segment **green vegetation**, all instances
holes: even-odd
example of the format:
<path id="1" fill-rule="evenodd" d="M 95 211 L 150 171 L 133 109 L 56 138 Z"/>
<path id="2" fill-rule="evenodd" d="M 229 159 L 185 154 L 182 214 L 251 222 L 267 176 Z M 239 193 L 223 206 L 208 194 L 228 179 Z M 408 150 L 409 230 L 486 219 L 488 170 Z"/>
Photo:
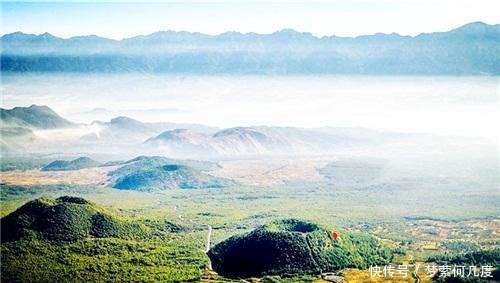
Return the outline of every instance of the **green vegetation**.
<path id="1" fill-rule="evenodd" d="M 113 237 L 136 234 L 143 234 L 139 226 L 134 226 L 138 229 L 131 229 L 132 225 L 122 222 L 100 207 L 82 198 L 74 197 L 64 196 L 55 200 L 40 198 L 34 200 L 27 203 L 1 220 L 2 241 L 15 241 L 23 238 L 30 239 L 42 238 L 58 242 L 63 241 L 75 241 L 84 239 L 91 236 L 99 238 L 106 237 Z"/>
<path id="2" fill-rule="evenodd" d="M 440 264 L 473 265 L 477 266 L 484 265 L 488 265 L 495 266 L 500 265 L 500 250 L 481 250 L 477 251 L 461 254 L 457 255 L 440 255 L 428 258 L 428 262 L 436 262 Z"/>
<path id="3" fill-rule="evenodd" d="M 345 233 L 342 237 L 334 241 L 327 230 L 313 223 L 292 219 L 287 219 L 270 223 L 245 234 L 232 237 L 220 243 L 210 250 L 208 254 L 212 262 L 213 268 L 220 274 L 230 277 L 244 277 L 268 275 L 293 274 L 318 274 L 322 272 L 336 270 L 348 267 L 366 268 L 372 264 L 386 264 L 392 260 L 392 253 L 389 249 L 381 247 L 377 240 L 369 236 Z"/>
<path id="4" fill-rule="evenodd" d="M 448 250 L 454 253 L 462 253 L 476 251 L 480 249 L 480 245 L 477 244 L 469 241 L 465 241 L 461 240 L 457 241 L 456 240 L 454 241 L 447 241 L 442 243 L 442 246 Z"/>
<path id="5" fill-rule="evenodd" d="M 98 167 L 100 163 L 90 158 L 86 157 L 79 157 L 79 158 L 69 161 L 61 160 L 57 160 L 52 162 L 41 169 L 43 171 L 56 171 L 75 170 Z"/>
<path id="6" fill-rule="evenodd" d="M 127 190 L 136 190 L 143 191 L 176 189 L 219 188 L 229 186 L 235 184 L 230 180 L 211 176 L 202 172 L 198 169 L 179 163 L 181 162 L 159 157 L 140 157 L 130 161 L 124 166 L 108 174 L 113 177 L 115 181 L 113 187 L 118 189 Z M 194 166 L 200 166 L 205 164 L 198 163 Z"/>
<path id="7" fill-rule="evenodd" d="M 317 171 L 325 178 L 327 183 L 337 186 L 341 185 L 344 186 L 353 186 L 366 185 L 378 181 L 385 165 L 387 161 L 376 159 L 361 160 L 354 159 L 350 160 L 342 160 L 331 162 Z"/>
<path id="8" fill-rule="evenodd" d="M 40 198 L 29 202 L 7 216 L 1 219 L 2 242 L 1 249 L 1 266 L 2 282 L 128 282 L 132 281 L 151 282 L 197 282 L 207 264 L 207 258 L 199 247 L 199 243 L 192 234 L 186 233 L 181 236 L 176 232 L 184 231 L 182 227 L 167 221 L 131 221 L 118 216 L 82 198 L 65 196 L 55 200 L 44 198 Z"/>
<path id="9" fill-rule="evenodd" d="M 121 169 L 124 171 L 133 171 L 143 167 L 154 167 L 161 166 L 167 164 L 177 164 L 186 166 L 194 168 L 200 171 L 210 171 L 215 169 L 219 167 L 216 163 L 207 161 L 189 160 L 180 160 L 172 159 L 160 156 L 146 156 L 142 155 L 122 163 L 128 165 L 128 167 Z"/>
<path id="10" fill-rule="evenodd" d="M 474 266 L 479 267 L 488 265 L 493 267 L 495 269 L 491 274 L 492 277 L 488 277 L 484 278 L 471 276 L 465 277 L 443 277 L 437 276 L 432 282 L 441 283 L 481 283 L 500 282 L 500 250 L 475 250 L 477 251 L 463 253 L 456 255 L 440 255 L 428 258 L 428 262 L 435 262 L 441 265 L 460 266 Z"/>
<path id="11" fill-rule="evenodd" d="M 131 240 L 115 238 L 90 238 L 73 242 L 66 242 L 58 244 L 49 241 L 31 240 L 23 240 L 12 242 L 2 243 L 1 251 L 2 263 L 2 282 L 199 282 L 203 271 L 207 264 L 206 256 L 189 235 L 181 237 L 175 234 L 165 234 L 164 237 L 138 240 Z"/>
<path id="12" fill-rule="evenodd" d="M 341 232 L 341 241 L 350 241 L 359 253 L 363 245 L 355 244 L 355 238 L 366 244 L 366 254 L 370 254 L 372 237 L 363 235 L 372 234 L 379 242 L 396 251 L 393 263 L 422 262 L 433 256 L 447 253 L 455 255 L 464 249 L 472 251 L 498 248 L 498 241 L 490 228 L 498 224 L 497 210 L 498 192 L 485 189 L 478 183 L 467 183 L 462 179 L 425 179 L 406 175 L 398 181 L 358 177 L 359 181 L 345 177 L 338 183 L 334 183 L 335 176 L 326 184 L 301 182 L 265 187 L 239 185 L 207 190 L 156 190 L 150 191 L 120 190 L 98 185 L 15 185 L 3 184 L 0 192 L 1 216 L 8 215 L 30 200 L 41 197 L 54 199 L 67 195 L 83 197 L 101 213 L 107 215 L 121 227 L 128 227 L 130 232 L 123 228 L 114 236 L 99 237 L 92 234 L 74 241 L 49 240 L 36 229 L 18 240 L 2 242 L 2 282 L 66 282 L 71 281 L 106 282 L 148 282 L 205 282 L 208 258 L 204 251 L 208 224 L 213 228 L 211 242 L 213 247 L 235 235 L 246 235 L 264 224 L 272 231 L 287 234 L 290 229 L 273 221 L 285 218 L 300 218 L 312 222 L 312 228 L 332 227 Z M 218 167 L 216 163 L 178 160 L 156 157 L 139 157 L 119 164 L 123 174 L 135 172 L 150 161 L 157 167 L 167 165 L 167 171 L 183 166 L 193 168 L 201 174 Z M 285 274 L 266 275 L 253 281 L 268 282 L 316 282 L 318 274 Z M 369 275 L 366 269 L 346 273 L 346 279 L 359 278 L 351 282 L 365 282 Z M 357 176 L 363 165 L 359 163 L 355 166 L 345 166 L 340 169 L 345 176 Z M 436 244 L 438 250 L 425 250 L 427 243 Z M 448 230 L 448 238 L 441 239 L 441 230 Z M 215 282 L 229 279 L 214 274 Z M 357 277 L 351 275 L 358 272 L 364 276 Z M 20 166 L 31 161 L 27 157 Z"/>
<path id="13" fill-rule="evenodd" d="M 6 184 L 1 186 L 0 195 L 0 201 L 2 205 L 0 207 L 0 217 L 3 217 L 19 208 L 20 206 L 33 199 L 42 197 L 45 198 L 56 198 L 67 195 L 76 195 L 89 198 L 87 197 L 91 194 L 97 197 L 104 192 L 98 189 L 85 186 L 65 185 L 44 185 L 30 186 L 10 185 Z"/>

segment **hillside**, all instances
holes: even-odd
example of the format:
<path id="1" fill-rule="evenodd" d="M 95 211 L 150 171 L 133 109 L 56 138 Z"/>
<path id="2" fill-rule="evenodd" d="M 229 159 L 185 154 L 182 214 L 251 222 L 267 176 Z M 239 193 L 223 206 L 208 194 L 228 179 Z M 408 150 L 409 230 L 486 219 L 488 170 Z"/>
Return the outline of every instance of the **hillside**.
<path id="1" fill-rule="evenodd" d="M 234 127 L 222 129 L 196 124 L 191 124 L 160 122 L 149 123 L 122 116 L 112 119 L 108 122 L 95 121 L 90 124 L 71 124 L 78 127 L 49 129 L 39 129 L 10 115 L 6 109 L 0 130 L 0 146 L 5 152 L 20 153 L 27 151 L 34 153 L 61 152 L 71 156 L 79 155 L 83 152 L 94 155 L 103 153 L 124 155 L 128 157 L 140 155 L 160 155 L 178 159 L 210 159 L 273 156 L 300 156 L 340 154 L 350 151 L 380 151 L 380 146 L 389 146 L 393 149 L 402 148 L 409 142 L 432 147 L 438 141 L 448 143 L 456 142 L 454 137 L 440 136 L 431 136 L 423 133 L 419 134 L 387 132 L 358 127 L 326 127 L 312 128 L 265 126 Z M 43 120 L 45 116 L 37 111 L 29 112 L 31 119 L 25 118 L 26 121 Z M 49 109 L 50 117 L 67 121 L 45 106 L 31 106 L 30 109 L 37 108 Z M 55 168 L 71 166 L 62 160 L 53 164 Z M 95 166 L 75 166 L 76 169 Z M 52 125 L 62 125 L 53 121 Z M 66 145 L 61 147 L 61 142 Z"/>
<path id="2" fill-rule="evenodd" d="M 218 244 L 210 250 L 208 254 L 211 260 L 214 270 L 223 275 L 229 277 L 241 278 L 266 275 L 299 274 L 318 274 L 322 272 L 331 271 L 349 267 L 366 268 L 371 264 L 384 264 L 392 261 L 392 252 L 381 246 L 376 239 L 366 235 L 344 234 L 337 240 L 332 239 L 329 231 L 322 227 L 313 223 L 294 219 L 288 219 L 270 223 L 245 234 L 232 237 Z"/>
<path id="3" fill-rule="evenodd" d="M 23 238 L 41 238 L 54 241 L 75 241 L 90 237 L 115 237 L 120 235 L 123 224 L 97 205 L 93 204 L 82 198 L 65 196 L 54 200 L 43 198 L 36 199 L 27 203 L 5 217 L 1 219 L 1 231 L 2 241 L 14 241 Z"/>
<path id="4" fill-rule="evenodd" d="M 92 36 L 82 36 L 65 39 L 48 34 L 35 35 L 18 32 L 4 35 L 1 39 L 2 47 L 1 70 L 5 72 L 70 72 L 134 72 L 167 73 L 276 74 L 375 74 L 398 75 L 459 75 L 500 74 L 500 25 L 490 25 L 480 22 L 474 22 L 449 31 L 407 36 L 396 34 L 378 34 L 353 37 L 326 36 L 318 38 L 310 33 L 286 29 L 269 34 L 229 32 L 214 36 L 198 33 L 166 31 L 119 40 L 113 40 Z"/>
<path id="5" fill-rule="evenodd" d="M 195 157 L 206 156 L 211 156 L 215 154 L 214 150 L 207 143 L 211 136 L 202 133 L 187 129 L 175 129 L 173 130 L 168 130 L 163 132 L 159 135 L 146 140 L 143 145 L 145 149 L 155 152 L 159 152 L 168 156 L 191 156 Z"/>
<path id="6" fill-rule="evenodd" d="M 288 137 L 284 135 L 281 135 L 271 128 L 265 127 L 237 127 L 223 130 L 214 134 L 211 144 L 218 152 L 226 154 L 258 154 L 274 152 L 285 152 L 290 150 L 293 145 Z"/>
<path id="7" fill-rule="evenodd" d="M 28 107 L 16 107 L 9 109 L 0 108 L 0 149 L 4 152 L 21 152 L 27 148 L 33 148 L 40 140 L 39 136 L 36 135 L 34 131 L 39 130 L 65 129 L 77 126 L 77 125 L 65 119 L 60 116 L 50 108 L 45 106 L 32 105 Z"/>
<path id="8" fill-rule="evenodd" d="M 330 153 L 346 147 L 354 147 L 360 144 L 369 145 L 376 145 L 392 138 L 397 138 L 402 136 L 392 135 L 367 129 L 321 128 L 305 129 L 307 128 L 282 127 L 250 126 L 252 127 L 237 127 L 220 130 L 211 135 L 202 134 L 192 130 L 184 130 L 180 129 L 165 132 L 144 142 L 143 146 L 145 150 L 154 153 L 177 157 L 209 157 L 232 156 L 254 156 L 274 154 L 281 155 L 292 155 Z"/>
<path id="9" fill-rule="evenodd" d="M 86 157 L 80 157 L 78 158 L 70 161 L 60 160 L 56 160 L 43 167 L 41 170 L 44 171 L 58 171 L 75 170 L 98 167 L 100 163 L 90 158 Z"/>
<path id="10" fill-rule="evenodd" d="M 32 105 L 28 107 L 16 107 L 9 109 L 0 108 L 0 117 L 3 127 L 22 127 L 40 129 L 49 129 L 70 127 L 75 125 L 75 124 L 63 118 L 47 106 Z"/>
<path id="11" fill-rule="evenodd" d="M 0 147 L 9 152 L 20 152 L 28 150 L 32 152 L 63 151 L 75 155 L 81 152 L 96 153 L 125 153 L 129 156 L 146 155 L 161 155 L 179 159 L 205 159 L 233 157 L 251 157 L 269 155 L 280 155 L 284 156 L 301 155 L 333 154 L 360 146 L 375 146 L 394 141 L 399 142 L 409 134 L 386 133 L 364 128 L 338 128 L 332 127 L 310 128 L 259 126 L 235 127 L 222 129 L 198 124 L 159 122 L 152 123 L 144 122 L 123 116 L 116 117 L 107 122 L 95 121 L 89 124 L 72 124 L 46 106 L 32 106 L 28 107 L 16 107 L 11 110 L 2 110 L 2 123 L 0 139 Z M 45 169 L 48 170 L 70 170 L 95 166 L 95 164 L 81 166 L 69 164 L 65 161 L 58 161 Z M 74 128 L 46 128 L 49 127 L 59 127 L 64 125 L 79 126 Z M 41 129 L 57 129 L 60 131 L 36 131 Z M 60 147 L 58 142 L 66 142 L 66 146 Z M 24 116 L 19 113 L 29 113 Z"/>
<path id="12" fill-rule="evenodd" d="M 281 135 L 276 135 L 271 128 L 249 127 L 238 127 L 221 130 L 210 135 L 200 133 L 190 130 L 178 129 L 170 131 L 166 131 L 155 137 L 151 138 L 144 142 L 144 148 L 154 153 L 159 153 L 170 156 L 209 157 L 229 155 L 254 155 L 285 152 L 290 152 L 291 149 L 286 136 Z"/>
<path id="13" fill-rule="evenodd" d="M 114 183 L 113 187 L 118 189 L 146 191 L 155 190 L 182 189 L 219 188 L 229 186 L 235 183 L 228 179 L 214 177 L 202 172 L 203 169 L 207 170 L 212 166 L 210 163 L 196 162 L 195 161 L 186 163 L 161 157 L 147 157 L 143 156 L 132 160 L 116 170 L 109 173 Z"/>
<path id="14" fill-rule="evenodd" d="M 82 198 L 65 196 L 55 199 L 39 198 L 28 202 L 1 219 L 1 282 L 180 282 L 198 282 L 201 277 L 201 268 L 206 266 L 207 257 L 190 238 L 179 237 L 180 227 L 164 219 L 141 221 L 132 220 L 121 214 L 120 216 Z"/>
<path id="15" fill-rule="evenodd" d="M 180 128 L 192 129 L 202 133 L 207 132 L 212 132 L 216 131 L 216 128 L 195 124 L 172 123 L 164 122 L 150 123 L 138 121 L 138 120 L 123 116 L 112 118 L 109 122 L 95 121 L 89 125 L 99 129 L 96 133 L 92 133 L 82 136 L 80 140 L 88 142 L 107 142 L 133 144 L 141 143 L 150 138 L 158 135 L 165 131 Z"/>

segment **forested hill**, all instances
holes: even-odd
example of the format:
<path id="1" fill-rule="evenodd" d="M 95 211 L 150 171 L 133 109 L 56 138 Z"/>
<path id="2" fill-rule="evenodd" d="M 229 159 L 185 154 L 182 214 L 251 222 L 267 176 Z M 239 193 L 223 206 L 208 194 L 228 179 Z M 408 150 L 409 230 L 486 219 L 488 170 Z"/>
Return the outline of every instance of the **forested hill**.
<path id="1" fill-rule="evenodd" d="M 500 25 L 490 25 L 476 21 L 450 31 L 422 34 L 413 37 L 396 34 L 378 34 L 353 37 L 339 37 L 335 36 L 317 37 L 311 34 L 287 29 L 270 34 L 265 34 L 229 32 L 214 36 L 198 33 L 166 31 L 119 40 L 114 40 L 93 36 L 81 36 L 64 39 L 47 33 L 39 35 L 26 34 L 19 32 L 3 35 L 1 39 L 2 48 L 1 63 L 1 71 L 6 72 L 131 72 L 205 74 L 361 74 L 386 75 L 500 75 Z"/>

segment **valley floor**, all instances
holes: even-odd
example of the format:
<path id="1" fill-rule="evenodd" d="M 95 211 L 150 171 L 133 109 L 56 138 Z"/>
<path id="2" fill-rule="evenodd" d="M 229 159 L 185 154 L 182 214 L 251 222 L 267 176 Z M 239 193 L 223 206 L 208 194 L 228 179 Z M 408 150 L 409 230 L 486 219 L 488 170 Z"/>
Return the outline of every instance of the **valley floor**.
<path id="1" fill-rule="evenodd" d="M 148 255 L 139 253 L 137 260 L 143 268 L 155 270 L 161 277 L 166 276 L 158 265 L 174 263 L 185 266 L 186 278 L 198 278 L 203 282 L 231 282 L 207 270 L 206 259 L 188 259 L 193 255 L 200 256 L 206 248 L 207 226 L 212 227 L 211 244 L 216 244 L 233 235 L 249 231 L 272 220 L 291 217 L 305 219 L 344 231 L 356 231 L 368 233 L 377 237 L 387 245 L 400 251 L 395 260 L 401 262 L 423 262 L 431 256 L 447 253 L 451 254 L 467 250 L 500 249 L 500 217 L 498 213 L 499 194 L 495 189 L 473 185 L 472 180 L 470 187 L 463 186 L 463 180 L 451 181 L 447 178 L 389 177 L 380 163 L 349 163 L 335 169 L 328 168 L 329 160 L 314 159 L 310 160 L 279 160 L 267 161 L 247 160 L 219 162 L 221 167 L 210 174 L 235 180 L 240 184 L 231 187 L 193 190 L 186 189 L 146 192 L 113 189 L 109 187 L 107 177 L 110 167 L 103 167 L 70 171 L 46 172 L 34 170 L 1 172 L 1 215 L 5 216 L 27 201 L 42 196 L 54 198 L 63 195 L 81 196 L 131 219 L 139 221 L 170 221 L 188 228 L 182 236 L 177 236 L 165 242 L 176 244 L 166 246 L 172 256 L 154 263 L 157 267 L 147 267 Z M 349 282 L 414 282 L 412 278 L 390 281 L 370 278 L 367 270 L 350 270 L 343 270 L 342 276 Z M 289 279 L 268 277 L 248 280 L 242 282 L 326 282 L 319 277 L 309 277 Z M 109 249 L 114 245 L 137 245 L 131 242 L 101 244 Z M 132 249 L 154 248 L 155 243 L 149 242 L 143 248 L 136 246 Z M 85 263 L 75 256 L 82 268 L 81 272 L 85 272 Z M 117 264 L 107 256 L 110 265 L 102 270 Z M 27 256 L 37 266 L 44 265 Z M 48 251 L 46 255 L 50 256 L 58 251 Z M 332 175 L 336 178 L 340 182 L 331 182 Z M 340 170 L 343 178 L 334 175 Z M 423 276 L 421 282 L 428 282 Z"/>

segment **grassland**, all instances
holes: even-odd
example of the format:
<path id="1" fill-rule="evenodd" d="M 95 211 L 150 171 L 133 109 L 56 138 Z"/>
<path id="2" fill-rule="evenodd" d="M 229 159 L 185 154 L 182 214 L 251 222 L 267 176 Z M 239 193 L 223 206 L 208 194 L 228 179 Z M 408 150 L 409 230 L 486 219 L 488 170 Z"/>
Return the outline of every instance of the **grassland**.
<path id="1" fill-rule="evenodd" d="M 66 194 L 83 197 L 102 206 L 131 221 L 163 223 L 167 221 L 186 228 L 182 233 L 173 233 L 161 240 L 89 239 L 57 248 L 38 241 L 25 242 L 20 245 L 2 245 L 3 252 L 8 250 L 20 255 L 15 258 L 4 258 L 10 265 L 2 264 L 2 268 L 21 268 L 22 263 L 28 262 L 40 274 L 33 274 L 32 280 L 40 282 L 50 274 L 62 274 L 55 279 L 72 278 L 90 281 L 109 280 L 95 274 L 112 274 L 117 281 L 158 281 L 176 282 L 198 281 L 213 282 L 225 280 L 206 270 L 208 258 L 203 252 L 208 224 L 213 227 L 212 244 L 216 244 L 234 235 L 243 233 L 274 220 L 286 218 L 299 218 L 344 231 L 369 233 L 382 241 L 386 245 L 398 251 L 394 262 L 421 262 L 441 253 L 457 254 L 467 250 L 496 249 L 500 248 L 498 204 L 500 199 L 497 191 L 490 186 L 497 181 L 477 182 L 462 174 L 457 178 L 401 174 L 405 178 L 392 175 L 388 176 L 385 163 L 370 162 L 369 165 L 342 166 L 343 182 L 332 182 L 335 169 L 315 160 L 303 165 L 299 162 L 280 163 L 276 161 L 262 166 L 254 160 L 248 168 L 255 167 L 255 182 L 223 188 L 188 190 L 177 189 L 158 192 L 124 191 L 110 188 L 106 180 L 106 169 L 98 168 L 64 172 L 14 171 L 0 173 L 2 184 L 0 213 L 3 217 L 24 203 L 38 197 L 55 198 Z M 240 184 L 248 173 L 237 169 L 244 161 L 228 162 L 215 175 L 223 177 L 240 176 Z M 252 279 L 256 282 L 322 282 L 318 276 L 276 278 L 272 277 Z M 348 282 L 379 282 L 375 279 L 368 279 L 369 271 L 346 269 L 343 274 Z M 91 172 L 97 171 L 102 178 L 93 178 Z M 311 174 L 318 174 L 321 178 L 308 179 Z M 311 168 L 324 168 L 313 173 Z M 305 172 L 297 175 L 285 172 Z M 58 180 L 52 174 L 60 174 Z M 397 282 L 413 282 L 406 279 Z M 298 170 L 287 170 L 287 166 Z M 94 249 L 95 254 L 87 254 Z"/>

